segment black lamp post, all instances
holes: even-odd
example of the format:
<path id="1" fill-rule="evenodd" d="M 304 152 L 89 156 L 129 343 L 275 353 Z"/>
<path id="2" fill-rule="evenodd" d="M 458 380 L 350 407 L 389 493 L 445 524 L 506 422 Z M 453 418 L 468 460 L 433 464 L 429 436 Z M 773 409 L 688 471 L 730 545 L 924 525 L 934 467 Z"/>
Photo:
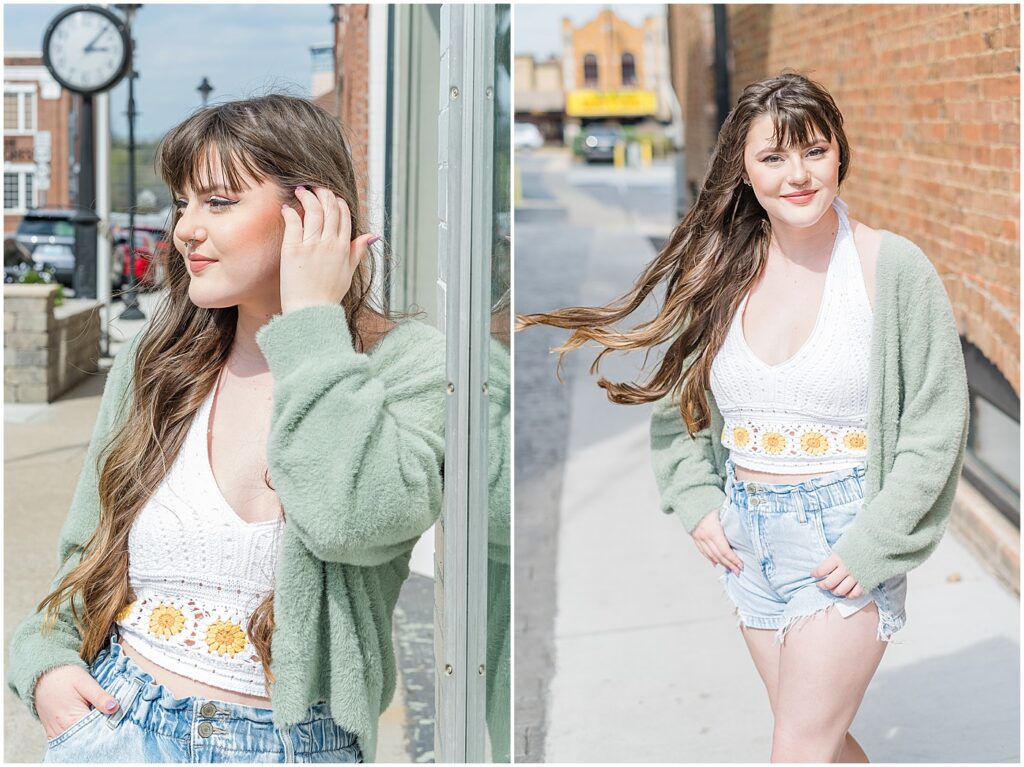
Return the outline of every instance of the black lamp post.
<path id="1" fill-rule="evenodd" d="M 145 316 L 138 303 L 138 283 L 136 271 L 135 213 L 136 209 L 135 170 L 135 147 L 134 126 L 136 114 L 134 96 L 134 82 L 138 75 L 134 67 L 134 53 L 135 47 L 133 42 L 128 77 L 128 158 L 129 184 L 128 188 L 129 206 L 128 212 L 129 216 L 128 246 L 129 256 L 129 286 L 124 295 L 125 310 L 120 314 L 120 319 L 133 320 L 144 320 Z M 132 24 L 135 12 L 141 6 L 137 4 L 123 4 L 115 6 L 125 14 L 129 36 L 131 36 Z"/>
<path id="2" fill-rule="evenodd" d="M 205 108 L 207 104 L 208 96 L 214 89 L 205 76 L 204 75 L 202 82 L 197 88 L 201 95 L 203 108 Z"/>

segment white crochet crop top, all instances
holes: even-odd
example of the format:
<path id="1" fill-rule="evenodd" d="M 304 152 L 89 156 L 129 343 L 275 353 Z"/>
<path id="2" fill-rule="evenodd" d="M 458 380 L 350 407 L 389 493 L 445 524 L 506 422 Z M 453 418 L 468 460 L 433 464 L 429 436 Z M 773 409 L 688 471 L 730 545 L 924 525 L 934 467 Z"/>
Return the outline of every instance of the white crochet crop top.
<path id="1" fill-rule="evenodd" d="M 241 519 L 223 497 L 210 467 L 207 445 L 207 432 L 215 391 L 200 406 L 173 467 L 139 513 L 129 533 L 129 581 L 136 598 L 115 617 L 119 631 L 142 656 L 173 672 L 206 684 L 250 695 L 268 696 L 262 664 L 245 630 L 251 613 L 272 590 L 283 518 L 250 524 Z"/>
<path id="2" fill-rule="evenodd" d="M 865 464 L 867 453 L 867 400 L 873 315 L 844 201 L 836 197 L 832 203 L 841 221 L 826 275 L 824 292 L 813 331 L 797 353 L 782 363 L 767 366 L 747 345 L 742 328 L 742 318 L 749 294 L 743 298 L 734 316 L 726 339 L 713 361 L 709 384 L 725 423 L 720 443 L 729 449 L 734 464 L 756 471 L 783 474 L 825 473 Z"/>

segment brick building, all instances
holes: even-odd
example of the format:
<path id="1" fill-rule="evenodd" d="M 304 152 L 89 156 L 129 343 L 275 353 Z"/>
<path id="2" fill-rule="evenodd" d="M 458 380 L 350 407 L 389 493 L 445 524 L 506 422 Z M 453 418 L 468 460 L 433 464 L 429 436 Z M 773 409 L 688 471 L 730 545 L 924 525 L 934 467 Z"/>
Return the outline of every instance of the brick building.
<path id="1" fill-rule="evenodd" d="M 514 108 L 517 122 L 530 122 L 536 124 L 547 140 L 561 140 L 565 105 L 565 89 L 563 85 L 563 60 L 553 57 L 539 62 L 531 55 L 518 55 L 514 57 L 515 77 Z"/>
<path id="2" fill-rule="evenodd" d="M 727 70 L 731 106 L 747 84 L 791 68 L 825 85 L 842 111 L 853 160 L 842 191 L 854 217 L 875 228 L 897 232 L 918 244 L 932 261 L 945 283 L 964 343 L 972 399 L 971 432 L 963 475 L 1019 529 L 1020 277 L 1019 196 L 1020 148 L 1019 5 L 777 5 L 726 5 Z M 670 5 L 668 18 L 672 79 L 685 121 L 687 182 L 691 201 L 702 180 L 717 134 L 715 32 L 712 5 Z M 999 553 L 1016 570 L 1019 553 Z M 983 526 L 976 517 L 969 527 Z"/>
<path id="3" fill-rule="evenodd" d="M 568 18 L 562 20 L 563 81 L 566 92 L 566 112 L 569 116 L 583 118 L 652 118 L 666 122 L 671 116 L 666 97 L 669 83 L 663 17 L 647 16 L 641 26 L 635 26 L 620 18 L 611 9 L 604 9 L 592 20 L 576 28 Z"/>
<path id="4" fill-rule="evenodd" d="M 365 4 L 333 4 L 333 44 L 314 51 L 314 69 L 312 87 L 312 96 L 315 103 L 337 117 L 348 139 L 358 174 L 365 188 L 368 177 L 369 113 L 370 90 L 369 81 L 370 63 L 369 46 L 369 6 Z"/>
<path id="5" fill-rule="evenodd" d="M 4 56 L 4 233 L 14 233 L 26 209 L 36 207 L 67 207 L 71 201 L 68 164 L 71 147 L 71 123 L 73 107 L 73 94 L 62 87 L 49 75 L 39 52 L 10 52 Z M 48 189 L 41 188 L 40 177 L 49 175 Z M 45 146 L 49 141 L 49 160 L 45 156 Z"/>

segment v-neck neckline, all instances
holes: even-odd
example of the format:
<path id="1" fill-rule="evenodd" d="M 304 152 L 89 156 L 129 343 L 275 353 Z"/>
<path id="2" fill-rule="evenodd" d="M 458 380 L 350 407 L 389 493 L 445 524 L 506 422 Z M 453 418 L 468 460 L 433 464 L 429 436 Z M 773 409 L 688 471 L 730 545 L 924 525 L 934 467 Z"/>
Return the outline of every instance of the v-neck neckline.
<path id="1" fill-rule="evenodd" d="M 256 528 L 274 526 L 280 523 L 280 517 L 269 520 L 250 522 L 243 519 L 234 509 L 224 495 L 219 485 L 212 467 L 212 456 L 211 449 L 212 431 L 217 400 L 226 368 L 226 363 L 220 371 L 207 408 L 204 409 L 204 423 L 206 428 L 201 435 L 203 439 L 202 461 L 204 472 L 219 504 L 225 513 L 235 520 L 236 524 L 251 528 Z"/>
<path id="2" fill-rule="evenodd" d="M 814 325 L 809 335 L 798 350 L 786 360 L 775 364 L 768 364 L 753 351 L 746 339 L 743 324 L 744 315 L 750 292 L 744 296 L 737 311 L 738 323 L 738 335 L 742 346 L 748 355 L 763 368 L 769 371 L 774 371 L 785 368 L 798 360 L 811 346 L 820 332 L 825 320 L 825 316 L 829 303 L 835 268 L 840 243 L 844 235 L 845 222 L 841 211 L 837 210 L 839 225 L 827 267 L 824 288 L 817 312 Z"/>

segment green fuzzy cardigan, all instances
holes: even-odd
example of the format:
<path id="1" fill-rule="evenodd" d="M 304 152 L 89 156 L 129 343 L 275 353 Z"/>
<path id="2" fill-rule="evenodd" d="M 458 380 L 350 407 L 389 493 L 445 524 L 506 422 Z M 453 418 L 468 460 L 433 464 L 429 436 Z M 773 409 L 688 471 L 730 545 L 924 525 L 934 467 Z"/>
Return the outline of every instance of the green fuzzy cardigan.
<path id="1" fill-rule="evenodd" d="M 274 723 L 282 728 L 300 721 L 311 704 L 326 700 L 336 722 L 357 737 L 365 761 L 374 760 L 378 718 L 394 694 L 396 665 L 392 643 L 392 616 L 414 544 L 441 514 L 446 402 L 445 339 L 439 331 L 418 321 L 402 321 L 365 354 L 355 352 L 344 309 L 324 304 L 273 317 L 256 335 L 274 379 L 273 410 L 267 453 L 270 474 L 286 515 L 275 581 L 271 671 L 277 680 L 270 690 Z M 97 467 L 101 452 L 126 410 L 121 401 L 129 393 L 138 336 L 116 358 L 108 376 L 89 450 L 59 542 L 59 561 L 64 562 L 53 585 L 78 562 L 78 555 L 67 559 L 74 545 L 85 543 L 98 522 Z M 52 633 L 41 635 L 42 614 L 31 614 L 16 630 L 10 648 L 6 682 L 38 719 L 33 698 L 36 680 L 47 670 L 66 664 L 89 668 L 79 654 L 81 639 L 66 605 Z"/>
<path id="2" fill-rule="evenodd" d="M 932 553 L 945 531 L 963 462 L 969 423 L 968 385 L 961 345 L 953 312 L 941 278 L 921 249 L 905 237 L 883 230 L 877 266 L 868 397 L 868 452 L 866 463 L 864 506 L 833 548 L 866 593 L 885 580 L 919 566 Z M 711 415 L 711 425 L 690 437 L 680 412 L 678 398 L 665 397 L 655 403 L 650 430 L 653 465 L 664 513 L 676 513 L 690 535 L 702 519 L 724 502 L 725 462 L 729 452 L 720 442 L 724 422 L 710 390 L 705 389 Z"/>

